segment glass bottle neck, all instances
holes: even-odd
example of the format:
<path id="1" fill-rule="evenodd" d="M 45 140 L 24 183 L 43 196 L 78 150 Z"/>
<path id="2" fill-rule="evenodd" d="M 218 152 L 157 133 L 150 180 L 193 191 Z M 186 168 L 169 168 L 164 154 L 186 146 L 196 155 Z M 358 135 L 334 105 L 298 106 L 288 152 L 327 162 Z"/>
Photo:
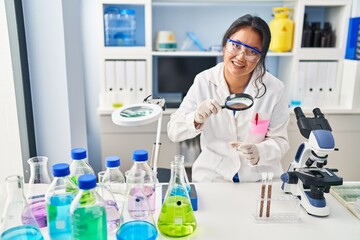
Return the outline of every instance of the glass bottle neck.
<path id="1" fill-rule="evenodd" d="M 25 199 L 23 192 L 23 182 L 22 177 L 18 176 L 11 176 L 6 179 L 6 189 L 8 194 L 8 198 L 6 198 L 10 201 L 17 200 L 21 199 L 21 200 Z"/>
<path id="2" fill-rule="evenodd" d="M 183 165 L 177 164 L 172 164 L 171 167 L 171 174 L 170 183 L 179 184 L 185 184 L 184 180 L 184 176 Z"/>

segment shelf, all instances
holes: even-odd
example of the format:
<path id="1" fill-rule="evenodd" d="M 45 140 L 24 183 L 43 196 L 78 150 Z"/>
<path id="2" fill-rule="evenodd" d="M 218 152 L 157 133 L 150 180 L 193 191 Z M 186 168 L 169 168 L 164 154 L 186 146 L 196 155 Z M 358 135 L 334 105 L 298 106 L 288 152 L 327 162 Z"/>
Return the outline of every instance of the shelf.
<path id="1" fill-rule="evenodd" d="M 183 51 L 153 51 L 152 54 L 152 56 L 217 56 L 222 57 L 224 53 L 220 52 L 213 52 L 195 51 L 191 52 Z M 285 52 L 281 53 L 275 52 L 269 52 L 268 51 L 267 56 L 273 57 L 292 56 L 294 55 L 293 52 Z"/>
<path id="2" fill-rule="evenodd" d="M 214 4 L 220 4 L 222 5 L 228 3 L 226 4 L 233 3 L 240 3 L 238 4 L 249 3 L 255 4 L 264 3 L 283 3 L 296 2 L 299 0 L 154 0 L 152 1 L 153 5 L 180 5 L 184 4 L 189 5 L 207 4 L 205 5 Z"/>
<path id="3" fill-rule="evenodd" d="M 215 52 L 197 51 L 191 51 L 193 52 L 185 51 L 153 51 L 152 54 L 152 56 L 222 56 L 222 52 Z"/>
<path id="4" fill-rule="evenodd" d="M 336 60 L 343 59 L 345 55 L 344 50 L 345 49 L 335 48 L 314 48 L 310 47 L 308 48 L 300 48 L 297 52 L 297 58 L 301 59 L 302 60 Z"/>
<path id="5" fill-rule="evenodd" d="M 106 59 L 117 59 L 132 58 L 136 59 L 140 56 L 148 56 L 150 53 L 150 48 L 146 47 L 142 47 L 135 46 L 131 47 L 103 47 L 102 49 L 103 57 Z"/>

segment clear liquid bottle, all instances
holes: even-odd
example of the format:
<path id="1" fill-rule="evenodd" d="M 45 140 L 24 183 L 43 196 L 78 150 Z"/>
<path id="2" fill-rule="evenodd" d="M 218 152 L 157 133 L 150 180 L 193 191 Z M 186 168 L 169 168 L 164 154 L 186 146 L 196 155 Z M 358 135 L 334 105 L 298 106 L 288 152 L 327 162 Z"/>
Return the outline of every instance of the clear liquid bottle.
<path id="1" fill-rule="evenodd" d="M 133 153 L 133 159 L 134 163 L 130 170 L 128 171 L 135 171 L 136 169 L 140 169 L 144 171 L 145 172 L 144 181 L 144 189 L 146 196 L 147 196 L 151 211 L 153 212 L 155 211 L 156 193 L 155 191 L 156 187 L 156 178 L 154 174 L 154 173 L 150 167 L 147 162 L 148 158 L 148 152 L 145 150 L 135 150 Z"/>
<path id="2" fill-rule="evenodd" d="M 126 172 L 127 191 L 125 200 L 121 216 L 120 227 L 116 235 L 117 240 L 135 240 L 139 239 L 144 240 L 154 240 L 157 238 L 158 234 L 154 221 L 151 209 L 150 208 L 146 194 L 144 191 L 144 185 L 145 171 L 140 169 L 135 169 L 135 170 Z"/>
<path id="3" fill-rule="evenodd" d="M 44 239 L 39 228 L 30 208 L 24 196 L 23 189 L 23 179 L 21 176 L 13 175 L 6 178 L 5 180 L 7 195 L 4 211 L 0 223 L 0 239 L 5 240 L 21 239 L 34 240 L 42 240 Z"/>
<path id="4" fill-rule="evenodd" d="M 107 156 L 106 159 L 106 170 L 102 178 L 102 187 L 106 187 L 101 190 L 102 196 L 105 202 L 107 207 L 108 225 L 108 231 L 111 232 L 114 230 L 116 230 L 119 225 L 120 217 L 121 210 L 124 203 L 126 191 L 126 187 L 124 175 L 121 172 L 119 168 L 120 166 L 120 157 L 116 156 Z M 107 190 L 111 192 L 111 194 L 107 194 Z M 113 196 L 113 199 L 110 198 Z"/>
<path id="5" fill-rule="evenodd" d="M 71 239 L 71 232 L 70 209 L 70 205 L 78 191 L 77 186 L 73 183 L 69 177 L 70 172 L 69 168 L 69 164 L 65 163 L 60 163 L 52 166 L 54 178 L 46 194 L 47 219 L 48 223 L 48 228 L 49 236 L 53 239 L 57 239 L 62 240 Z"/>
<path id="6" fill-rule="evenodd" d="M 171 165 L 171 176 L 169 184 L 164 201 L 158 220 L 158 227 L 160 232 L 168 236 L 175 237 L 181 237 L 186 236 L 194 232 L 197 225 L 193 210 L 188 193 L 184 179 L 184 172 L 182 166 L 173 162 Z"/>
<path id="7" fill-rule="evenodd" d="M 31 158 L 27 161 L 30 166 L 30 172 L 29 187 L 28 191 L 26 195 L 28 203 L 37 222 L 40 228 L 46 227 L 47 225 L 46 207 L 45 198 L 45 194 L 49 187 L 51 182 L 48 172 L 47 166 L 48 158 L 44 156 L 38 156 Z"/>
<path id="8" fill-rule="evenodd" d="M 71 164 L 70 165 L 70 177 L 73 182 L 77 185 L 78 185 L 78 177 L 84 174 L 94 174 L 94 171 L 87 161 L 87 156 L 86 149 L 82 148 L 75 148 L 71 150 L 71 157 L 73 160 Z"/>
<path id="9" fill-rule="evenodd" d="M 136 43 L 135 37 L 136 23 L 135 14 L 135 10 L 131 9 L 123 9 L 119 11 L 120 16 L 117 23 L 118 23 L 118 33 L 116 33 L 114 37 L 117 41 L 118 45 L 123 46 L 134 46 Z"/>
<path id="10" fill-rule="evenodd" d="M 78 178 L 78 185 L 80 189 L 78 193 L 71 204 L 70 208 L 70 212 L 72 229 L 72 239 L 84 240 L 93 239 L 102 240 L 107 239 L 107 232 L 106 211 L 105 204 L 103 200 L 96 190 L 96 176 L 92 174 L 84 174 Z"/>
<path id="11" fill-rule="evenodd" d="M 108 156 L 106 159 L 106 170 L 103 177 L 102 182 L 105 186 L 107 186 L 114 196 L 118 205 L 118 206 L 122 206 L 125 198 L 126 191 L 126 187 L 124 175 L 122 173 L 119 168 L 120 166 L 120 157 L 116 156 Z"/>

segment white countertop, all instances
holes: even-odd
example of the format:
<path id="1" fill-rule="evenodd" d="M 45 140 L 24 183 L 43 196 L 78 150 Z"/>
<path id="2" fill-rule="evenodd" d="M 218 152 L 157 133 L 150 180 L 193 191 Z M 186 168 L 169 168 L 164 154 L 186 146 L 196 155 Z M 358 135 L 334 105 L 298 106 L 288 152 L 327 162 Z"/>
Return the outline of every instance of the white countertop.
<path id="1" fill-rule="evenodd" d="M 360 221 L 334 198 L 329 194 L 325 194 L 327 199 L 327 203 L 330 207 L 331 211 L 330 215 L 326 217 L 315 217 L 307 214 L 301 206 L 300 211 L 300 217 L 299 221 L 287 223 L 280 222 L 257 223 L 252 216 L 256 210 L 256 199 L 260 192 L 261 183 L 195 183 L 198 196 L 198 210 L 194 212 L 197 222 L 197 228 L 194 233 L 189 236 L 176 239 L 215 240 L 242 239 L 272 239 L 281 240 L 327 239 L 331 240 L 333 239 L 360 240 Z M 155 223 L 157 222 L 161 202 L 160 187 L 158 187 L 158 193 L 157 197 L 158 207 L 154 215 Z M 281 182 L 273 182 L 273 196 L 277 194 L 283 194 L 280 188 Z M 175 239 L 166 237 L 159 232 L 159 239 Z M 115 236 L 110 236 L 109 239 L 116 239 Z M 42 229 L 45 236 L 46 234 L 46 229 Z"/>

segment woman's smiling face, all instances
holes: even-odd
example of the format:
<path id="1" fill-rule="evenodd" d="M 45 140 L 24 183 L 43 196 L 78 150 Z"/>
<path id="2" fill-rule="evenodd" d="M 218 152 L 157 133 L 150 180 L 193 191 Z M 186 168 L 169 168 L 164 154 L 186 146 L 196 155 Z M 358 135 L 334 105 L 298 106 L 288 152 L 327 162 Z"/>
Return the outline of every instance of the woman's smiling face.
<path id="1" fill-rule="evenodd" d="M 224 54 L 225 78 L 227 79 L 242 78 L 240 77 L 250 76 L 253 71 L 256 67 L 258 62 L 252 62 L 246 61 L 245 57 L 244 52 L 238 55 L 231 54 L 230 52 L 226 51 L 226 45 L 223 50 Z M 245 44 L 255 48 L 261 52 L 262 40 L 260 34 L 253 30 L 249 27 L 245 27 L 236 32 L 229 37 L 229 39 L 241 42 Z"/>

